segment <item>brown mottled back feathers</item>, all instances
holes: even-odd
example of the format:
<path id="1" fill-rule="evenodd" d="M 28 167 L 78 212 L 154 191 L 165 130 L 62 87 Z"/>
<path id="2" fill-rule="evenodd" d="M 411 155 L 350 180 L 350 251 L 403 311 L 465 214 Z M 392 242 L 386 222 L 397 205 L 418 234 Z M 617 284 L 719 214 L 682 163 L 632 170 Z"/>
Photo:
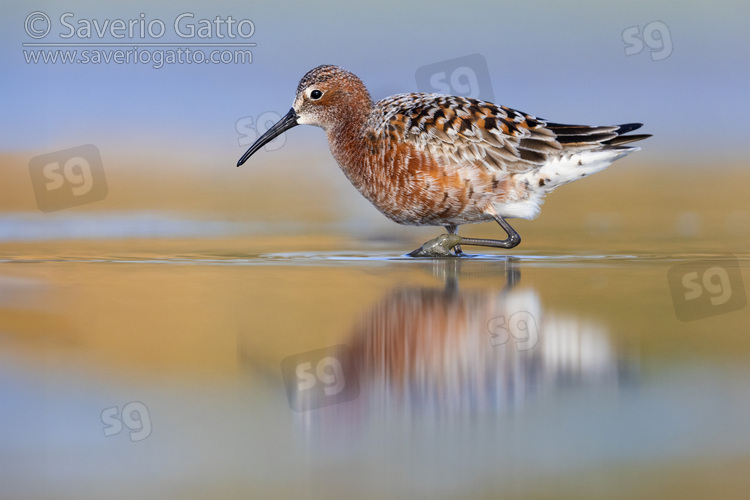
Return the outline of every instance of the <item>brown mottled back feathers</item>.
<path id="1" fill-rule="evenodd" d="M 595 127 L 552 123 L 510 108 L 475 99 L 434 94 L 411 93 L 392 96 L 376 103 L 366 129 L 373 132 L 371 139 L 386 135 L 393 142 L 408 142 L 420 149 L 428 151 L 433 157 L 444 164 L 484 164 L 488 169 L 512 173 L 524 172 L 541 166 L 550 159 L 581 151 L 611 148 L 620 148 L 622 144 L 649 137 L 645 135 L 621 136 L 626 133 L 639 128 L 640 124 Z"/>

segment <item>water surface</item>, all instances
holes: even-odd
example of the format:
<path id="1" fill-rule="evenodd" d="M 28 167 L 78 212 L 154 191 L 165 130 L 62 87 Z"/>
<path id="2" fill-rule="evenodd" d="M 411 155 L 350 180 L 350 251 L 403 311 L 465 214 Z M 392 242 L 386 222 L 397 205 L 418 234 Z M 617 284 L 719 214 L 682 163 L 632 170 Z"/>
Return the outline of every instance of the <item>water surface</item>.
<path id="1" fill-rule="evenodd" d="M 621 498 L 694 497 L 696 492 L 739 499 L 749 486 L 746 470 L 750 464 L 750 345 L 748 308 L 741 304 L 721 315 L 705 305 L 701 319 L 680 321 L 668 279 L 670 268 L 695 261 L 725 264 L 726 254 L 593 253 L 576 255 L 524 252 L 436 260 L 403 258 L 405 243 L 356 241 L 341 238 L 228 236 L 205 238 L 159 238 L 14 242 L 0 248 L 0 394 L 2 401 L 2 490 L 7 498 L 145 497 L 150 498 L 420 498 L 527 498 L 532 497 L 601 498 L 616 490 Z M 733 254 L 741 277 L 746 279 L 749 256 Z"/>

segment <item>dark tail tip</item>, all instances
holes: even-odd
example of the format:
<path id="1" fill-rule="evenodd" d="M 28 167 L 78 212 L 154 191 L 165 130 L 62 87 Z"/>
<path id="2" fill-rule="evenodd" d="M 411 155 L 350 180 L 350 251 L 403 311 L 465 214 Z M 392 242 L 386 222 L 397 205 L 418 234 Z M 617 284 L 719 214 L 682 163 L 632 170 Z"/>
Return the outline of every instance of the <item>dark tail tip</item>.
<path id="1" fill-rule="evenodd" d="M 619 128 L 614 131 L 616 134 L 621 135 L 626 134 L 630 132 L 639 129 L 644 125 L 641 123 L 629 123 L 627 124 L 622 124 L 618 126 Z"/>
<path id="2" fill-rule="evenodd" d="M 630 143 L 646 139 L 653 136 L 649 134 L 623 135 L 640 128 L 644 124 L 638 123 L 621 124 L 615 132 L 619 135 L 612 139 L 606 141 L 603 143 L 612 146 L 619 146 Z"/>

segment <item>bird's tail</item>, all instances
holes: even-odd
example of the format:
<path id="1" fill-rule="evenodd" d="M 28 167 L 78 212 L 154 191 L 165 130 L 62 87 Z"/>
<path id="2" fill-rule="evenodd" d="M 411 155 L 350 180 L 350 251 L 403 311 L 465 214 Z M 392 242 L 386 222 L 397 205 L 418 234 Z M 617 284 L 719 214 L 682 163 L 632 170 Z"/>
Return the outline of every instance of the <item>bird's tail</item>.
<path id="1" fill-rule="evenodd" d="M 596 127 L 548 123 L 547 127 L 557 135 L 556 139 L 563 147 L 560 156 L 550 160 L 540 168 L 523 173 L 523 180 L 541 194 L 545 194 L 564 184 L 586 177 L 602 170 L 618 159 L 639 149 L 628 144 L 651 137 L 647 134 L 627 135 L 627 133 L 640 128 L 642 124 L 634 123 L 612 126 Z"/>
<path id="2" fill-rule="evenodd" d="M 588 151 L 607 149 L 621 149 L 623 145 L 651 137 L 651 134 L 641 134 L 627 135 L 628 133 L 640 128 L 642 124 L 636 123 L 608 126 L 593 126 L 573 125 L 554 123 L 547 123 L 546 127 L 556 135 L 556 140 L 563 146 L 563 152 Z"/>

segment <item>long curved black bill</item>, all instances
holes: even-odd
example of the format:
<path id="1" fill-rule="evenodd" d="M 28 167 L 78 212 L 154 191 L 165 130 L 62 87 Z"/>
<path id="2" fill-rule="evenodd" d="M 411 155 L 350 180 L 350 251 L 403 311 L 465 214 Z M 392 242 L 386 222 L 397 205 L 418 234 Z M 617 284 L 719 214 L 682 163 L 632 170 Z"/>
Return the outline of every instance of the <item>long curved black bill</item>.
<path id="1" fill-rule="evenodd" d="M 285 116 L 265 132 L 245 153 L 238 161 L 237 166 L 238 167 L 245 163 L 249 158 L 251 156 L 269 142 L 285 131 L 293 127 L 298 125 L 296 112 L 292 108 Z"/>

